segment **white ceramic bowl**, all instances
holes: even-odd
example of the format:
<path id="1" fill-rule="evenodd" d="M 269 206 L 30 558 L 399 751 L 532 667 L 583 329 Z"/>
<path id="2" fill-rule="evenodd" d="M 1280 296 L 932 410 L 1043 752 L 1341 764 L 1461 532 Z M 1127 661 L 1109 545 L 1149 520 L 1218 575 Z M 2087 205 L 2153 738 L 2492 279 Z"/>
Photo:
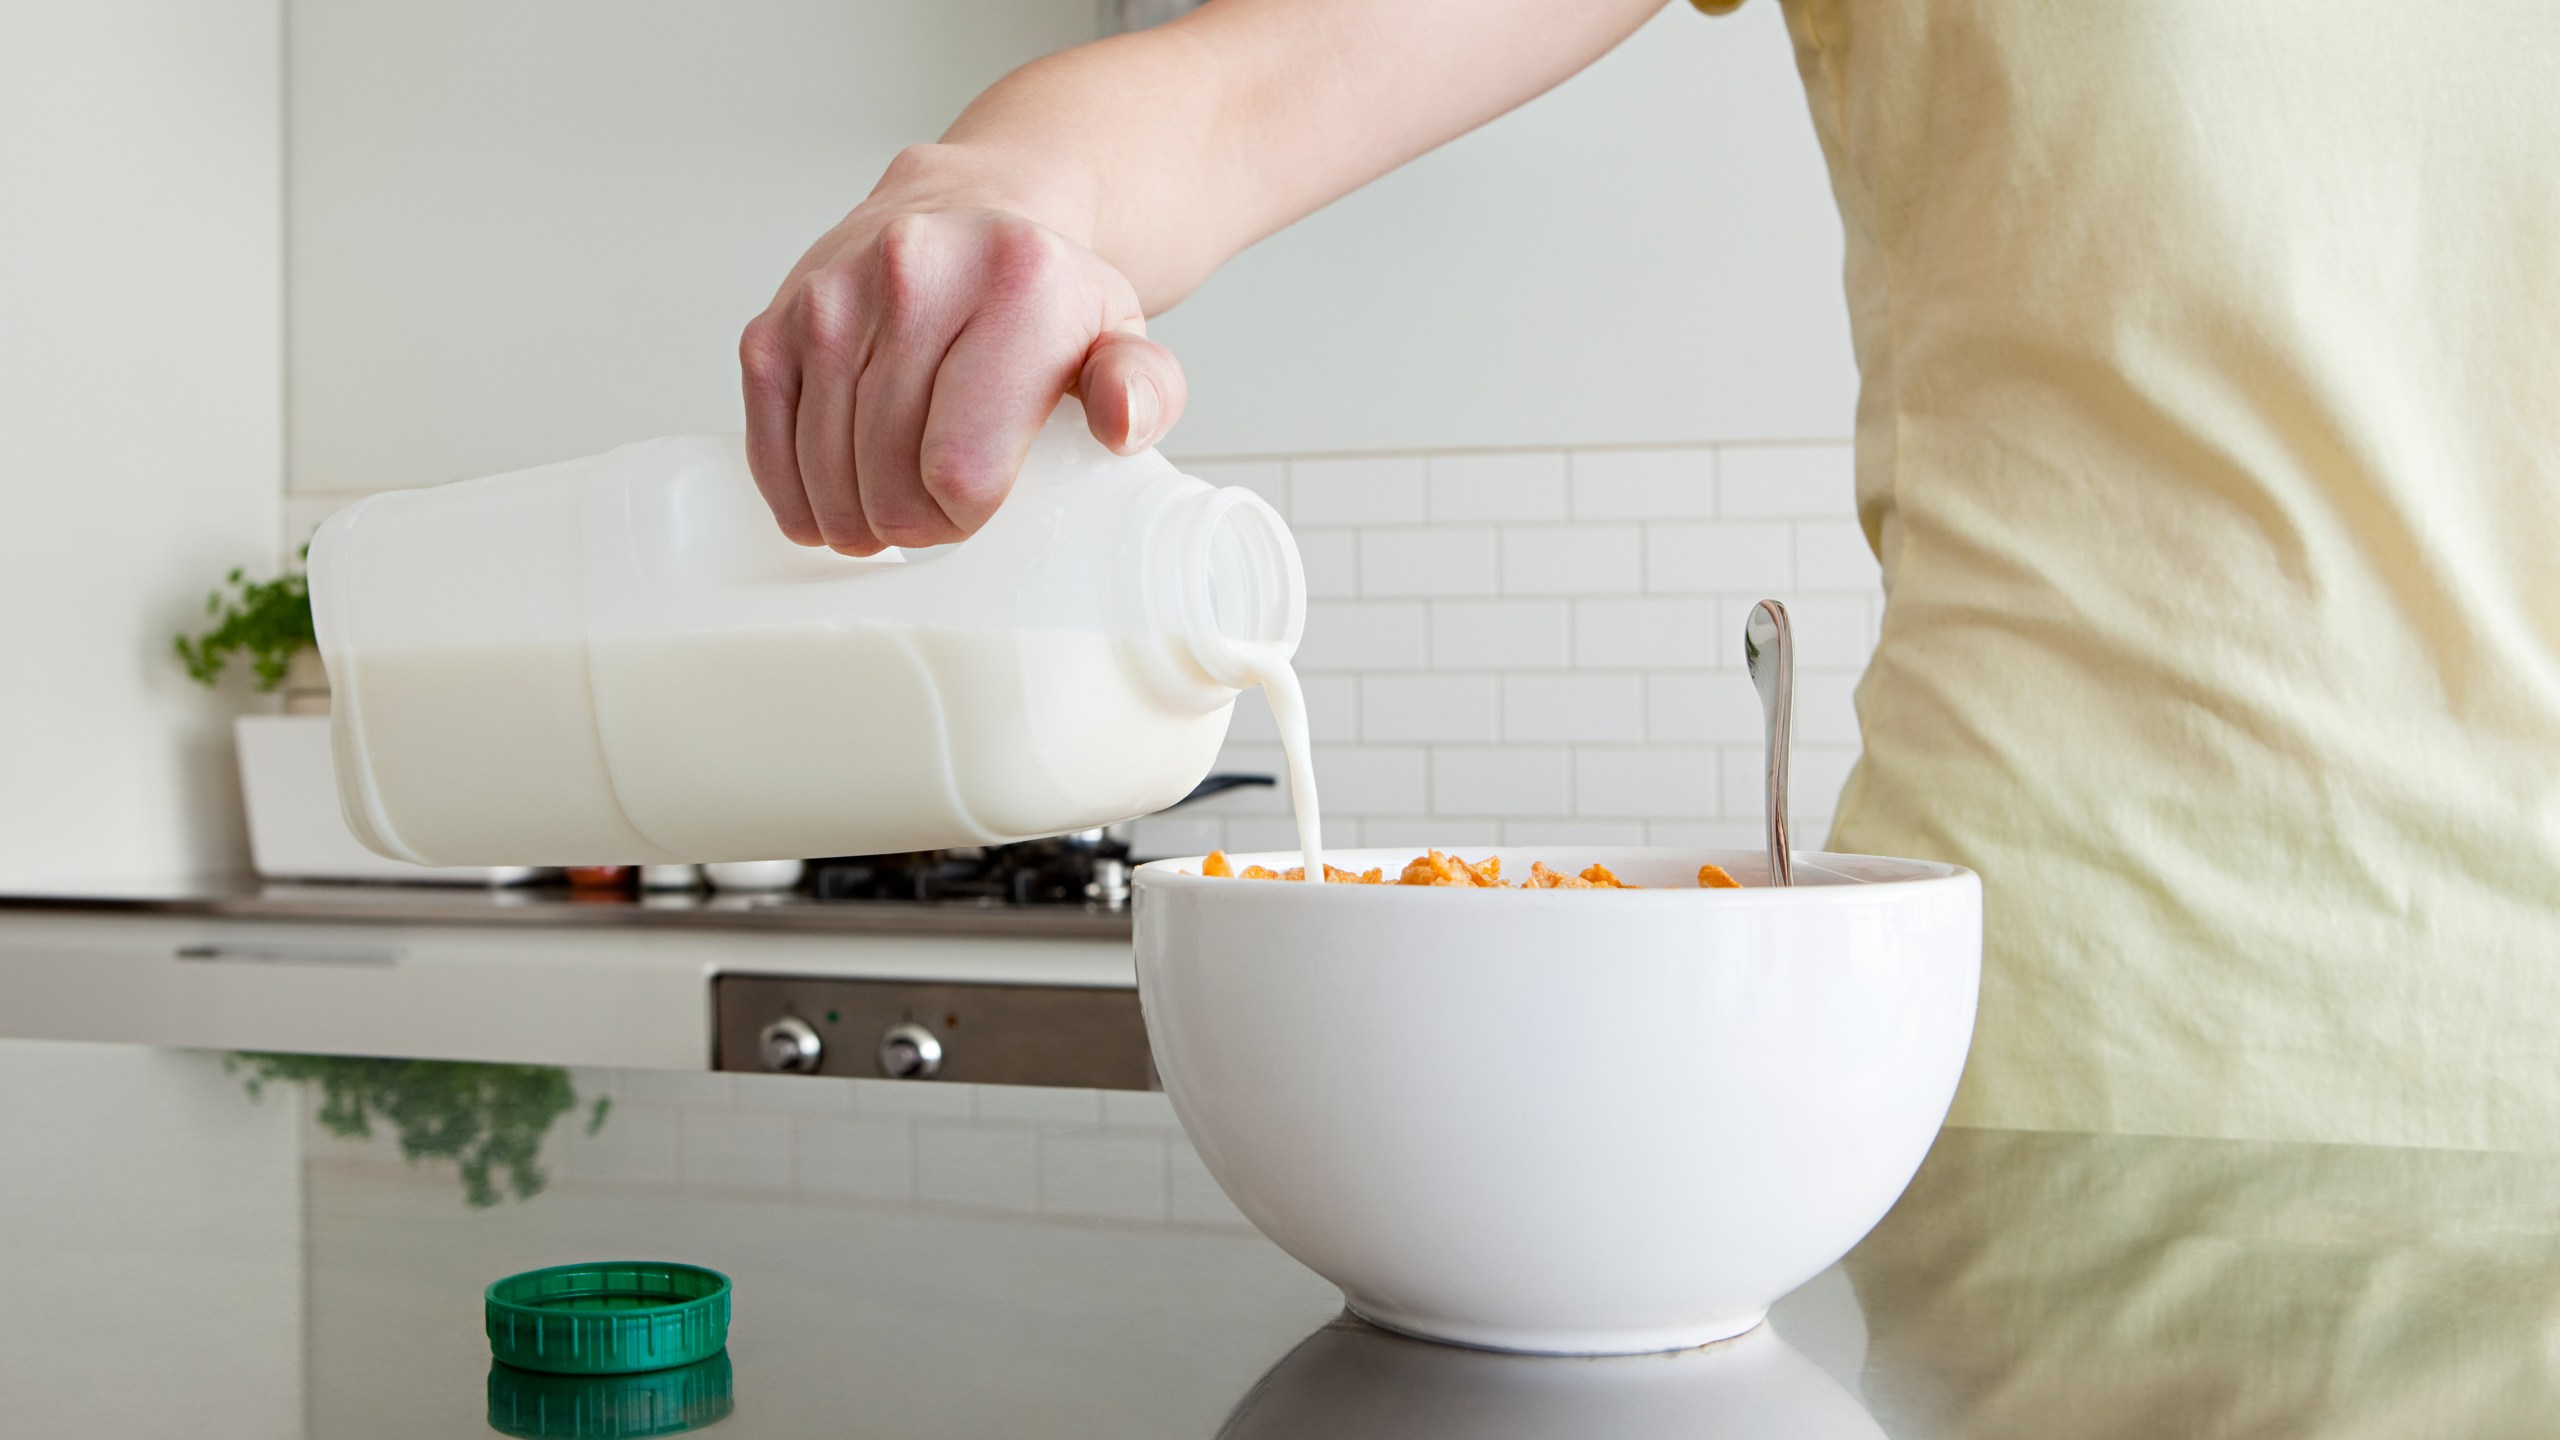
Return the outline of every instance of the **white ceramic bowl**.
<path id="1" fill-rule="evenodd" d="M 1873 1227 L 1908 1183 L 1946 1114 L 1969 1043 L 1980 974 L 1980 887 L 1968 870 L 1925 862 L 1805 853 L 1793 889 L 1696 890 L 1696 867 L 1711 859 L 1751 885 L 1766 867 L 1750 852 L 1588 847 L 1499 848 L 1507 876 L 1539 860 L 1573 872 L 1599 860 L 1643 892 L 1506 892 L 1205 879 L 1198 858 L 1146 864 L 1135 872 L 1137 977 L 1156 1063 L 1183 1129 L 1226 1194 L 1275 1243 L 1341 1288 L 1352 1311 L 1387 1328 L 1468 1345 L 1545 1353 L 1626 1353 L 1698 1346 L 1751 1328 L 1774 1300 L 1823 1270 Z M 1410 849 L 1329 854 L 1346 868 L 1401 867 Z M 1281 868 L 1294 855 L 1232 856 Z"/>

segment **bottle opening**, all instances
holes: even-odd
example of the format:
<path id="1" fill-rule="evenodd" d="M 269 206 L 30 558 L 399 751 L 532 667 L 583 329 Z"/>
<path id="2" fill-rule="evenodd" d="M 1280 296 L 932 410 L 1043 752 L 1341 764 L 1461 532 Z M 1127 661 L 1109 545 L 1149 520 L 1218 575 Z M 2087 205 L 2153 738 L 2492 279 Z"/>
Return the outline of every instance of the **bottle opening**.
<path id="1" fill-rule="evenodd" d="M 1197 662 L 1218 682 L 1241 690 L 1256 683 L 1257 669 L 1237 653 L 1240 645 L 1285 657 L 1294 651 L 1303 631 L 1305 588 L 1301 560 L 1284 521 L 1262 497 L 1239 487 L 1226 487 L 1206 497 L 1194 523 L 1184 560 L 1184 583 L 1190 647 Z"/>

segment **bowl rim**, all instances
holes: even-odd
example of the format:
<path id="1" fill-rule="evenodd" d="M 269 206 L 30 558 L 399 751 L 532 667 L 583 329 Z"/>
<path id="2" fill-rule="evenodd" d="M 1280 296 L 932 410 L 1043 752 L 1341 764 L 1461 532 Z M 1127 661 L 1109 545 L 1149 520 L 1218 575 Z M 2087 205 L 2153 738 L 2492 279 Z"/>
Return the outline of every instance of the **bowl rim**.
<path id="1" fill-rule="evenodd" d="M 1929 889 L 1978 886 L 1975 871 L 1947 862 L 1845 852 L 1797 850 L 1793 856 L 1800 875 L 1809 867 L 1834 875 L 1832 882 L 1781 888 L 1747 882 L 1739 889 L 1657 886 L 1624 891 L 1552 889 L 1510 891 L 1516 898 L 1536 902 L 1584 903 L 1602 896 L 1613 905 L 1674 903 L 1761 906 L 1784 906 L 1889 903 Z M 1531 862 L 1621 865 L 1676 860 L 1685 868 L 1713 862 L 1737 874 L 1762 875 L 1766 870 L 1766 852 L 1758 848 L 1565 844 L 1459 847 L 1471 860 L 1498 854 L 1510 870 L 1516 857 L 1522 870 Z M 1141 891 L 1202 892 L 1234 882 L 1199 874 L 1205 854 L 1147 861 L 1132 871 L 1133 889 Z M 1313 887 L 1313 894 L 1329 897 L 1327 903 L 1417 903 L 1386 898 L 1472 894 L 1468 887 L 1327 884 Z M 1417 846 L 1328 848 L 1327 863 L 1337 868 L 1400 867 L 1414 856 Z M 1228 853 L 1228 860 L 1239 868 L 1256 863 L 1280 869 L 1299 864 L 1300 852 L 1294 850 Z M 1308 898 L 1307 890 L 1257 883 L 1236 894 L 1239 899 L 1257 896 Z M 1886 877 L 1861 877 L 1835 867 L 1859 863 L 1890 865 L 1906 872 Z"/>

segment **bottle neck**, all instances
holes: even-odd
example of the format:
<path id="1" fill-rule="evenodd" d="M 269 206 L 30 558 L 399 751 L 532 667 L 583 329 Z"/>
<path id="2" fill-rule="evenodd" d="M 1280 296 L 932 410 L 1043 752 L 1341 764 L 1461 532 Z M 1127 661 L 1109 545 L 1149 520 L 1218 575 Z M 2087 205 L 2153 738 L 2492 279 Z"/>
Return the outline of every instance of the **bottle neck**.
<path id="1" fill-rule="evenodd" d="M 1148 609 L 1163 629 L 1179 637 L 1190 661 L 1208 680 L 1231 691 L 1251 688 L 1274 663 L 1285 663 L 1300 641 L 1305 615 L 1305 583 L 1301 559 L 1284 520 L 1261 496 L 1241 487 L 1203 488 L 1170 506 L 1148 564 Z"/>

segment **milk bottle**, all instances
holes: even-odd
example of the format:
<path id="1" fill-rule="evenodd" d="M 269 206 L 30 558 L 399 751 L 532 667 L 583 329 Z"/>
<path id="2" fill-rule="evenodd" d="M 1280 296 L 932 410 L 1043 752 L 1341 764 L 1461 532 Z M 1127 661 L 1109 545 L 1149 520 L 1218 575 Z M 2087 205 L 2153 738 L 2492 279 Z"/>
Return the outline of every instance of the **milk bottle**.
<path id="1" fill-rule="evenodd" d="M 1239 691 L 1286 669 L 1304 621 L 1304 575 L 1286 524 L 1258 495 L 1185 477 L 1153 452 L 1119 458 L 1092 440 L 1071 400 L 1040 433 L 1009 497 L 979 533 L 961 543 L 858 560 L 784 540 L 753 485 L 738 436 L 668 438 L 523 472 L 370 498 L 332 517 L 311 545 L 309 569 L 318 642 L 333 684 L 335 758 L 349 825 L 377 853 L 428 865 L 693 862 L 889 852 L 1017 840 L 1119 822 L 1181 799 L 1210 769 Z M 1312 829 L 1312 787 L 1297 796 Z"/>

